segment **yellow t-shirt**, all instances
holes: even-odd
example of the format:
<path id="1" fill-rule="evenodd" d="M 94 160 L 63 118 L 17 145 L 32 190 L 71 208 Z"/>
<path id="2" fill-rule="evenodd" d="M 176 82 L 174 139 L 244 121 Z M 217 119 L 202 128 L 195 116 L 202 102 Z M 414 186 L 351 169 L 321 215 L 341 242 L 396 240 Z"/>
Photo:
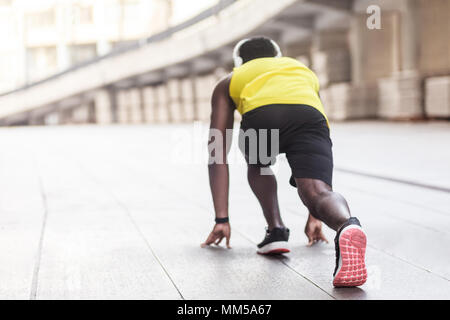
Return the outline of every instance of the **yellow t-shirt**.
<path id="1" fill-rule="evenodd" d="M 318 94 L 319 88 L 319 84 L 317 76 L 310 69 L 300 62 L 294 59 L 287 57 L 282 57 L 278 58 L 260 58 L 251 60 L 239 67 L 234 69 L 229 88 L 229 93 L 236 106 L 238 111 L 242 114 L 262 106 L 273 104 L 303 104 L 311 106 L 321 112 L 328 121 L 324 111 L 323 106 Z"/>

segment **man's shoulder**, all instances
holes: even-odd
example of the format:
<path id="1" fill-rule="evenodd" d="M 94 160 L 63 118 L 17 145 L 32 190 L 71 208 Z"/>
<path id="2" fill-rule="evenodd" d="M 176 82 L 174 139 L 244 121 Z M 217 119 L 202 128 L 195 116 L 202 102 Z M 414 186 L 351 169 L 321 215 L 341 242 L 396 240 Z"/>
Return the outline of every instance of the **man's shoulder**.
<path id="1" fill-rule="evenodd" d="M 216 85 L 216 86 L 221 85 L 226 86 L 230 84 L 233 74 L 232 72 L 224 76 L 220 79 Z"/>
<path id="2" fill-rule="evenodd" d="M 224 102 L 231 107 L 235 108 L 234 102 L 233 102 L 229 91 L 232 74 L 230 73 L 219 80 L 216 85 L 213 91 L 212 96 L 213 106 L 214 108 L 214 102 L 220 101 Z"/>
<path id="3" fill-rule="evenodd" d="M 223 92 L 228 94 L 229 92 L 229 88 L 232 76 L 232 73 L 230 73 L 223 77 L 216 83 L 214 91 L 222 93 Z"/>

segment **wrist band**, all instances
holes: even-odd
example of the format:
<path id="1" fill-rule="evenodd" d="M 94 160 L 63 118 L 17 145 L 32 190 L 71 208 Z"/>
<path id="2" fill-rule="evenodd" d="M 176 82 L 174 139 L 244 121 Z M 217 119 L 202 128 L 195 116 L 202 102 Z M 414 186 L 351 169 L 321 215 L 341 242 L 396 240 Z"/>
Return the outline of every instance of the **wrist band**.
<path id="1" fill-rule="evenodd" d="M 223 218 L 215 218 L 216 225 L 217 224 L 227 223 L 229 222 L 229 218 L 227 217 Z"/>

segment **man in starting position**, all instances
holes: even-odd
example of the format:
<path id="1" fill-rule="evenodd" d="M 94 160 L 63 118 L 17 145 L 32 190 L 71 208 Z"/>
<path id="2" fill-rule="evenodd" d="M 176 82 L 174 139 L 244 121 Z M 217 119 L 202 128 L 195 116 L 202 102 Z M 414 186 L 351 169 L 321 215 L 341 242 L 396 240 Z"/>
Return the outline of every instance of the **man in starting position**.
<path id="1" fill-rule="evenodd" d="M 362 285 L 367 279 L 365 260 L 366 237 L 357 218 L 351 216 L 346 200 L 339 194 L 332 191 L 333 156 L 328 122 L 319 95 L 319 84 L 316 75 L 308 68 L 297 60 L 282 56 L 280 48 L 273 40 L 263 37 L 256 37 L 240 41 L 236 46 L 233 53 L 235 67 L 232 73 L 217 84 L 212 94 L 212 108 L 209 145 L 222 146 L 210 151 L 209 176 L 216 217 L 216 223 L 204 245 L 219 244 L 224 237 L 228 248 L 231 231 L 228 216 L 228 203 L 229 175 L 227 157 L 231 141 L 229 132 L 233 127 L 235 109 L 242 114 L 239 144 L 248 164 L 248 181 L 261 206 L 268 225 L 265 238 L 258 246 L 257 252 L 261 254 L 277 254 L 290 252 L 287 245 L 290 232 L 281 219 L 277 196 L 277 181 L 270 168 L 278 153 L 285 153 L 292 172 L 290 184 L 297 188 L 300 198 L 309 211 L 309 215 L 305 230 L 310 245 L 315 241 L 326 240 L 321 231 L 322 222 L 337 232 L 335 240 L 336 252 L 336 264 L 333 276 L 333 285 L 339 287 L 344 286 L 349 287 Z M 262 158 L 262 154 L 270 155 Z"/>

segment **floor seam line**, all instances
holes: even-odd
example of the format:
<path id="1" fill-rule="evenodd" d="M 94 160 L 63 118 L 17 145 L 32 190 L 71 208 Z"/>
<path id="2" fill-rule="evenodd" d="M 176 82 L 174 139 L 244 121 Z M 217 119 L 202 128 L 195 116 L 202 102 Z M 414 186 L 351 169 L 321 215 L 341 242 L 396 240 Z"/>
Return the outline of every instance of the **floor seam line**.
<path id="1" fill-rule="evenodd" d="M 42 201 L 44 211 L 43 216 L 39 238 L 37 253 L 35 263 L 33 270 L 33 273 L 30 294 L 30 300 L 36 300 L 38 287 L 40 267 L 44 240 L 47 223 L 48 213 L 48 203 L 43 181 L 42 176 L 38 169 L 38 177 L 39 189 Z M 35 161 L 36 168 L 38 167 Z"/>
<path id="2" fill-rule="evenodd" d="M 429 273 L 437 277 L 447 281 L 450 282 L 450 279 L 447 279 L 446 277 L 427 269 L 416 264 L 407 260 L 396 255 L 385 251 L 375 246 L 371 245 L 366 245 L 369 247 L 373 249 L 383 253 L 391 257 L 399 260 L 411 266 L 421 270 Z"/>
<path id="3" fill-rule="evenodd" d="M 182 299 L 182 300 L 186 300 L 185 299 L 183 295 L 173 279 L 164 265 L 141 230 L 127 207 L 118 199 L 116 197 L 113 193 L 110 193 L 116 203 L 121 207 L 123 211 L 125 211 L 128 217 L 136 230 L 145 243 L 147 247 L 168 278 Z"/>
<path id="4" fill-rule="evenodd" d="M 434 214 L 447 217 L 448 213 L 432 207 L 425 205 L 417 203 L 407 201 L 407 200 L 395 198 L 388 195 L 382 194 L 375 192 L 372 190 L 367 190 L 355 187 L 351 185 L 347 185 L 345 182 L 342 184 L 344 188 L 347 188 L 357 192 L 364 195 L 369 196 L 381 198 L 385 199 L 389 199 L 390 201 L 398 203 L 403 205 L 407 205 L 415 207 L 419 207 L 426 210 L 433 211 Z"/>
<path id="5" fill-rule="evenodd" d="M 448 193 L 450 193 L 450 188 L 446 188 L 446 187 L 427 184 L 420 183 L 415 181 L 398 178 L 385 176 L 354 170 L 337 167 L 335 167 L 335 170 L 344 173 L 362 176 L 375 179 L 393 182 L 399 184 L 403 184 L 416 187 L 432 190 Z"/>
<path id="6" fill-rule="evenodd" d="M 102 189 L 108 194 L 125 213 L 129 219 L 135 229 L 150 251 L 152 255 L 155 259 L 166 275 L 171 283 L 178 293 L 182 300 L 186 300 L 183 295 L 173 279 L 170 275 L 168 271 L 162 263 L 162 262 L 159 258 L 147 239 L 137 224 L 135 220 L 129 210 L 116 196 L 111 190 L 107 188 L 96 179 L 79 161 L 72 159 L 87 176 Z"/>
<path id="7" fill-rule="evenodd" d="M 337 300 L 337 298 L 331 294 L 314 282 L 307 277 L 305 276 L 285 262 L 286 261 L 280 260 L 283 258 L 278 258 L 279 261 L 283 264 L 289 269 L 293 271 L 295 273 L 302 277 L 316 287 L 332 298 L 332 299 Z"/>

